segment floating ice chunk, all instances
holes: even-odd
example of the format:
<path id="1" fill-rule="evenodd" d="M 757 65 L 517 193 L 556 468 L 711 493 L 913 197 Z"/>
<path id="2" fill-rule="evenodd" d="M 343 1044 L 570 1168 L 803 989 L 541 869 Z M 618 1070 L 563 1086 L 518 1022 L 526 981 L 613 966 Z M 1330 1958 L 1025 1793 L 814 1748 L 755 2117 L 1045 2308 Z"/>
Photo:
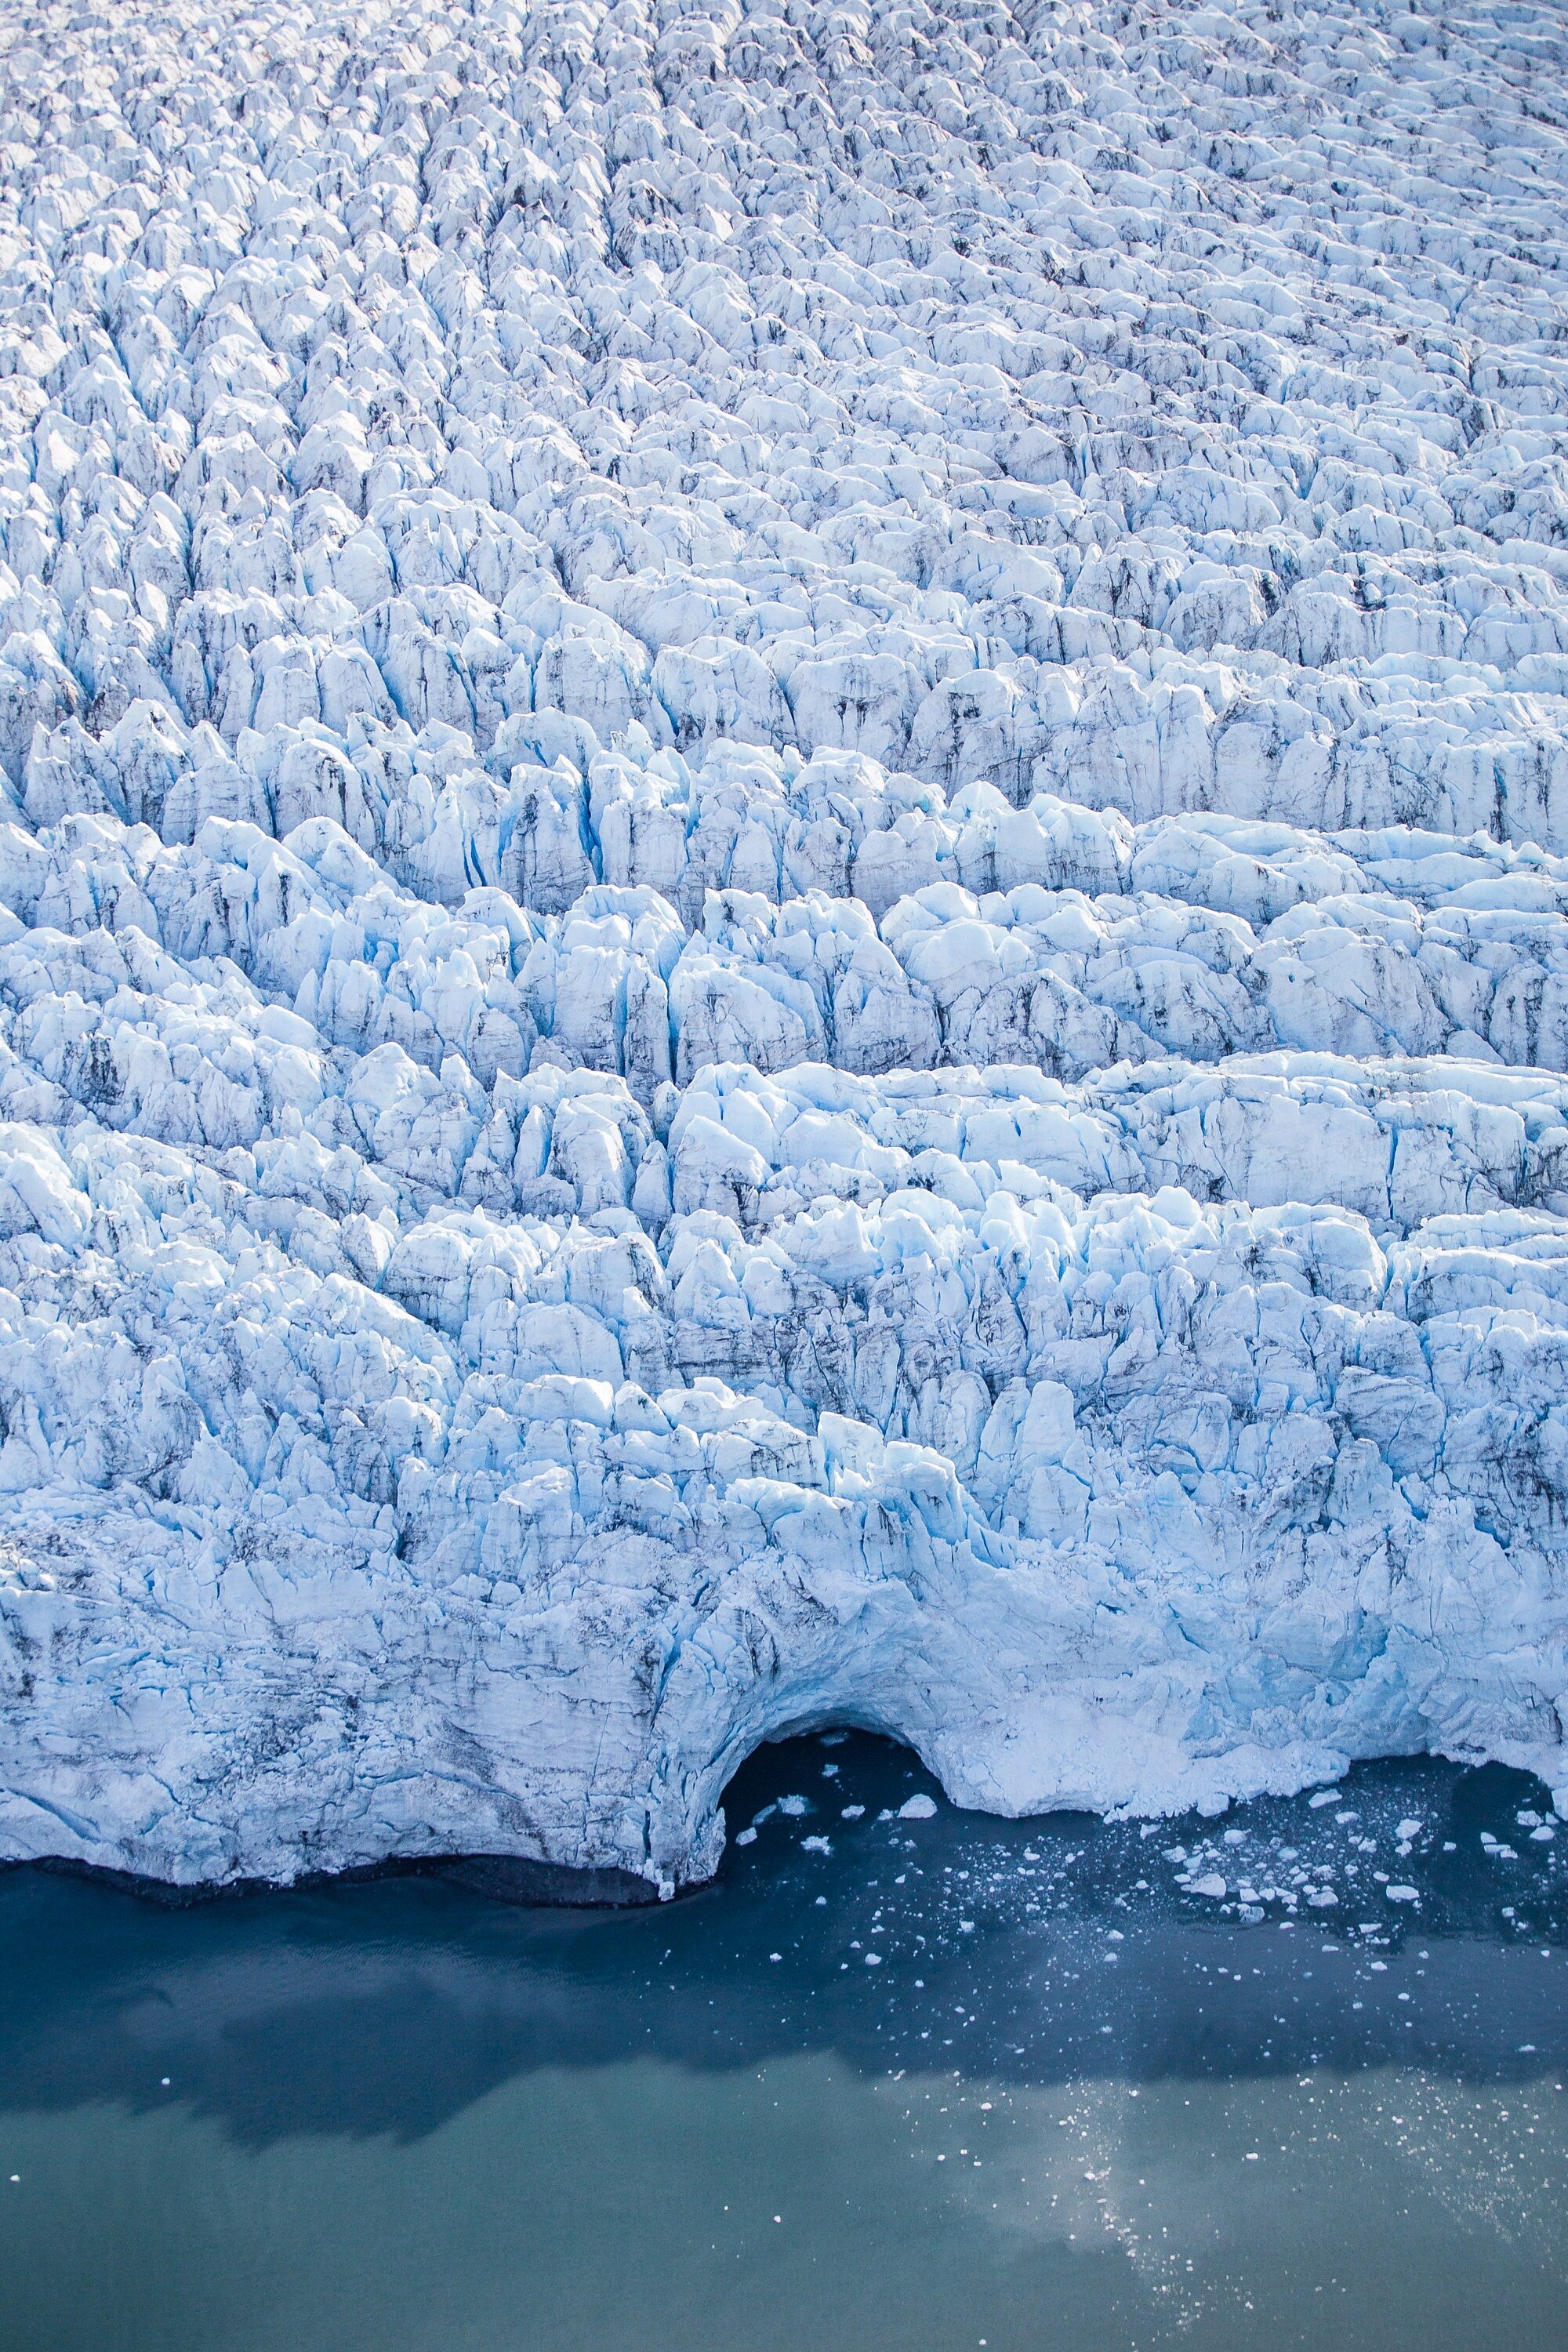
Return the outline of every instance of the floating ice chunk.
<path id="1" fill-rule="evenodd" d="M 907 1800 L 898 1810 L 898 1818 L 910 1821 L 917 1821 L 933 1818 L 937 1811 L 936 1803 L 931 1796 L 923 1793 L 917 1793 Z"/>

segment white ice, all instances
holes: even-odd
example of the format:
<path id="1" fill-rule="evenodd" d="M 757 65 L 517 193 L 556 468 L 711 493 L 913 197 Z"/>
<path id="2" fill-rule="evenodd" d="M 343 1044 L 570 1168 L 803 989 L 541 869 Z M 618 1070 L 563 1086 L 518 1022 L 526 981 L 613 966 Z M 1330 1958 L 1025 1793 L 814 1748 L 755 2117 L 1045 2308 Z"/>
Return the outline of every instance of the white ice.
<path id="1" fill-rule="evenodd" d="M 1069 1804 L 1164 1813 L 1338 1778 L 1352 1758 L 1429 1748 L 1529 1765 L 1568 1793 L 1568 348 L 1561 16 L 1544 7 L 1203 6 L 637 0 L 49 5 L 8 24 L 0 78 L 0 1851 L 217 1883 L 460 1850 L 624 1866 L 670 1889 L 715 1867 L 726 1780 L 762 1738 L 847 1722 L 910 1740 L 956 1801 L 1010 1813 Z"/>

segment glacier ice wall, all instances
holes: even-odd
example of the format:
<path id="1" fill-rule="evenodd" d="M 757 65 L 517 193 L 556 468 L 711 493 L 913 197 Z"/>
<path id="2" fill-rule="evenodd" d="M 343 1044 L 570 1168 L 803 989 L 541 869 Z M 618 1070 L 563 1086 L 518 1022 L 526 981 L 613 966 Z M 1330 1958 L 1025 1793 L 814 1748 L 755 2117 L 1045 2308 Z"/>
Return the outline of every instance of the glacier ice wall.
<path id="1" fill-rule="evenodd" d="M 0 34 L 0 1849 L 211 1882 L 460 1849 L 624 1865 L 669 1887 L 713 1868 L 732 1767 L 773 1732 L 848 1719 L 910 1739 L 966 1803 L 1211 1808 L 1389 1750 L 1500 1755 L 1568 1780 L 1568 302 L 1562 12 L 1544 6 L 855 0 L 131 0 L 110 11 L 48 0 Z"/>

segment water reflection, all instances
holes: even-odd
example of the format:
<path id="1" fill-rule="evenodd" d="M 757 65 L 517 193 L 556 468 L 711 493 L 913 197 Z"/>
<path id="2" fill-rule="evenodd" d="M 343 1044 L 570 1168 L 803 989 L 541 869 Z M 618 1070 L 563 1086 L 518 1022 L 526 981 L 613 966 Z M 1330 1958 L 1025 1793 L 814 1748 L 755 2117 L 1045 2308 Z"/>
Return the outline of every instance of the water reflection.
<path id="1" fill-rule="evenodd" d="M 1557 1832 L 1533 1783 L 1423 1765 L 1359 1773 L 1330 1797 L 1158 1828 L 1068 1818 L 1010 1825 L 952 1811 L 907 1753 L 860 1737 L 795 1742 L 753 1758 L 729 1796 L 736 1841 L 716 1886 L 672 1907 L 595 1914 L 511 1909 L 439 1879 L 405 1878 L 170 1909 L 34 1869 L 0 1879 L 0 2346 L 5 2352 L 1469 2352 L 1483 2340 L 1545 2346 L 1568 2338 L 1564 1956 Z"/>
<path id="2" fill-rule="evenodd" d="M 163 1909 L 119 1891 L 31 1869 L 0 1877 L 1 2103 L 13 2113 L 113 2101 L 136 2113 L 176 2101 L 252 2149 L 304 2134 L 426 2136 L 501 2084 L 542 2068 L 605 2068 L 651 2056 L 700 2070 L 746 2069 L 785 2054 L 828 2054 L 873 2078 L 932 2067 L 1044 2088 L 1093 2073 L 1132 2084 L 1358 2072 L 1392 2063 L 1474 2083 L 1531 2080 L 1568 2064 L 1564 1897 L 1557 1845 L 1517 1826 L 1551 1810 L 1538 1785 L 1514 1775 L 1422 1763 L 1358 1771 L 1331 1805 L 1262 1802 L 1214 1823 L 1105 1825 L 1080 1816 L 1011 1824 L 952 1811 L 908 1752 L 858 1735 L 763 1749 L 731 1786 L 731 1828 L 760 1819 L 711 1890 L 657 1910 L 589 1913 L 510 1908 L 435 1879 L 402 1878 Z M 1229 1890 L 1275 1898 L 1228 1911 L 1191 1885 L 1205 1847 L 1231 1870 Z"/>

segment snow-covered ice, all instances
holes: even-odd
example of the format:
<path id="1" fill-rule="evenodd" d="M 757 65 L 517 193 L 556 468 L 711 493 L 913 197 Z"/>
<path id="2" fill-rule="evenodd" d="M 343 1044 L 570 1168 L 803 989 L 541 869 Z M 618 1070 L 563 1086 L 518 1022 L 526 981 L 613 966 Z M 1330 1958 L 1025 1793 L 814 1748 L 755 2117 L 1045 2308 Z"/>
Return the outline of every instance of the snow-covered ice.
<path id="1" fill-rule="evenodd" d="M 1562 15 L 1539 7 L 772 0 L 64 5 L 8 13 L 0 80 L 0 1850 L 215 1883 L 457 1850 L 626 1867 L 670 1888 L 714 1868 L 726 1780 L 762 1738 L 848 1721 L 910 1740 L 961 1804 L 1173 1811 L 1337 1779 L 1352 1758 L 1435 1748 L 1531 1766 L 1568 1800 L 1568 333 Z"/>

